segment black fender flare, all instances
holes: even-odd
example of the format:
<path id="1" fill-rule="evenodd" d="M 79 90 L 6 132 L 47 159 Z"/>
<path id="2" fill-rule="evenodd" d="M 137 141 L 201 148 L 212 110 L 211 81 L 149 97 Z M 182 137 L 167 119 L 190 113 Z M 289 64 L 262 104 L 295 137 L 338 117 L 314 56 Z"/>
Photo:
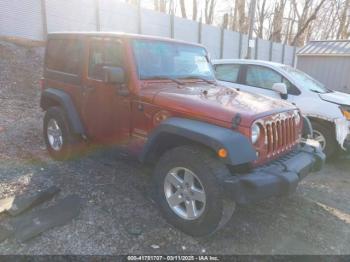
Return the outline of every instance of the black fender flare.
<path id="1" fill-rule="evenodd" d="M 79 115 L 73 102 L 69 94 L 62 90 L 51 88 L 47 88 L 42 92 L 40 101 L 40 105 L 43 110 L 47 110 L 51 105 L 53 101 L 61 107 L 62 107 L 65 112 L 69 122 L 71 128 L 73 133 L 81 135 L 85 135 L 85 129 L 83 125 Z"/>
<path id="2" fill-rule="evenodd" d="M 257 159 L 256 151 L 248 138 L 237 131 L 211 124 L 199 121 L 175 117 L 171 117 L 159 124 L 151 133 L 139 157 L 140 161 L 144 163 L 148 162 L 149 156 L 156 150 L 159 145 L 157 140 L 164 134 L 172 136 L 182 137 L 186 139 L 206 146 L 216 152 L 221 148 L 225 148 L 228 152 L 228 156 L 222 160 L 227 164 L 233 166 L 251 162 Z"/>

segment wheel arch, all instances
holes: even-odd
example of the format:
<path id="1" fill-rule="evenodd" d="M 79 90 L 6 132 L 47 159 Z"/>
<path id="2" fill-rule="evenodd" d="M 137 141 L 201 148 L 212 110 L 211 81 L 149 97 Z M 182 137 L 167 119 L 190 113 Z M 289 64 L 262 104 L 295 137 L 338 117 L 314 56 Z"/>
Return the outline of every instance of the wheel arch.
<path id="1" fill-rule="evenodd" d="M 150 135 L 139 157 L 140 161 L 144 163 L 154 163 L 162 153 L 172 148 L 183 145 L 188 144 L 203 146 L 216 153 L 221 148 L 225 148 L 228 152 L 228 157 L 221 159 L 227 164 L 233 166 L 239 165 L 251 162 L 257 159 L 256 152 L 247 137 L 233 130 L 194 120 L 172 117 L 161 123 Z"/>
<path id="2" fill-rule="evenodd" d="M 85 129 L 83 125 L 77 110 L 70 96 L 65 91 L 52 88 L 47 88 L 49 89 L 45 89 L 41 95 L 40 103 L 40 107 L 45 111 L 49 108 L 53 106 L 57 106 L 61 107 L 64 111 L 67 117 L 68 121 L 73 133 L 81 135 L 85 135 Z"/>
<path id="3" fill-rule="evenodd" d="M 329 119 L 317 117 L 315 116 L 308 116 L 306 117 L 310 120 L 311 124 L 314 122 L 315 122 L 322 125 L 332 126 L 334 128 L 333 131 L 334 133 L 335 131 L 335 125 L 334 121 Z"/>

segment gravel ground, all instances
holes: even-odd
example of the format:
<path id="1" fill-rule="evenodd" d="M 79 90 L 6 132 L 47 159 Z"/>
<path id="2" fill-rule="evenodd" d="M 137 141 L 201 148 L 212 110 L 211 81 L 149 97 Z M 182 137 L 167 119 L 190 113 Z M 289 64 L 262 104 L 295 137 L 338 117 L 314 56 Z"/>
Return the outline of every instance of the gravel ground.
<path id="1" fill-rule="evenodd" d="M 350 254 L 350 164 L 348 160 L 337 160 L 327 164 L 323 171 L 309 176 L 304 180 L 294 195 L 288 198 L 268 200 L 255 205 L 240 206 L 229 223 L 223 230 L 208 238 L 196 239 L 185 235 L 169 226 L 163 219 L 149 196 L 151 181 L 149 171 L 142 168 L 136 160 L 115 149 L 107 149 L 96 151 L 78 160 L 67 162 L 55 162 L 49 159 L 46 153 L 42 136 L 42 122 L 43 114 L 39 107 L 39 80 L 41 73 L 43 48 L 30 48 L 0 41 L 0 198 L 26 192 L 34 192 L 39 189 L 53 185 L 60 187 L 62 191 L 51 201 L 40 207 L 51 205 L 56 201 L 72 193 L 77 194 L 83 198 L 83 207 L 79 216 L 67 225 L 50 230 L 24 244 L 17 243 L 13 240 L 7 240 L 0 244 L 0 254 L 166 254 L 338 254 Z M 10 218 L 0 213 L 0 225 L 7 225 Z"/>

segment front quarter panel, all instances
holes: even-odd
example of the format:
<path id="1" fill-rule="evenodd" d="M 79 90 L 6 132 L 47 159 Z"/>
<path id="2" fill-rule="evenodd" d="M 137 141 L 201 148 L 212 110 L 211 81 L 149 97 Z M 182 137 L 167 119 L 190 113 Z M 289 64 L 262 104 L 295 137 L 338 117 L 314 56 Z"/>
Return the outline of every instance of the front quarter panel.
<path id="1" fill-rule="evenodd" d="M 300 109 L 304 115 L 316 117 L 321 119 L 329 121 L 334 122 L 334 120 L 340 118 L 344 118 L 340 110 L 338 105 L 333 103 L 328 102 L 321 99 L 318 94 L 314 93 L 308 93 L 307 91 L 303 91 L 301 95 L 297 96 L 290 96 L 288 100 L 300 108 Z"/>
<path id="2" fill-rule="evenodd" d="M 160 142 L 165 140 L 158 140 L 164 135 L 168 137 L 168 140 L 175 136 L 179 136 L 185 138 L 198 144 L 201 144 L 211 149 L 216 152 L 221 148 L 225 148 L 228 152 L 228 156 L 222 159 L 225 163 L 234 166 L 249 163 L 257 160 L 256 150 L 254 148 L 247 137 L 240 133 L 230 129 L 195 120 L 175 117 L 170 117 L 157 126 L 152 132 L 149 137 L 140 156 L 141 162 L 147 162 L 148 156 L 155 152 L 159 146 L 161 146 Z"/>
<path id="3" fill-rule="evenodd" d="M 292 100 L 295 105 L 299 107 L 304 115 L 310 118 L 314 118 L 326 121 L 330 123 L 334 124 L 335 128 L 336 139 L 339 144 L 343 149 L 344 142 L 349 134 L 349 122 L 345 119 L 340 110 L 338 105 L 321 99 L 318 94 L 314 93 L 308 94 L 308 91 L 304 91 L 301 96 L 296 97 Z"/>

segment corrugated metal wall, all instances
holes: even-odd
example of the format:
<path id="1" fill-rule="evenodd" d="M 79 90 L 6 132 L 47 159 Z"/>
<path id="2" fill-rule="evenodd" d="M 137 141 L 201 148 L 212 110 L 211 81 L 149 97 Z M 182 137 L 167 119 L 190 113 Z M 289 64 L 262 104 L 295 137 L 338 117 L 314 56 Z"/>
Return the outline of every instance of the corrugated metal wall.
<path id="1" fill-rule="evenodd" d="M 178 17 L 174 17 L 174 38 L 177 39 L 190 42 L 198 42 L 199 34 L 199 30 L 198 23 L 194 21 Z"/>
<path id="2" fill-rule="evenodd" d="M 219 58 L 220 56 L 220 51 L 221 45 L 220 41 L 221 37 L 221 30 L 217 27 L 216 27 L 209 25 L 205 25 L 205 23 L 202 27 L 202 39 L 201 43 L 207 47 L 210 52 L 212 58 Z"/>
<path id="3" fill-rule="evenodd" d="M 95 8 L 95 4 L 94 0 L 50 0 L 46 2 L 47 26 L 48 32 L 61 31 L 87 31 L 96 30 Z"/>
<path id="4" fill-rule="evenodd" d="M 278 43 L 274 43 L 272 47 L 272 59 L 270 60 L 281 63 L 283 62 L 283 45 Z"/>
<path id="5" fill-rule="evenodd" d="M 44 36 L 43 35 L 43 27 L 41 13 L 41 4 L 40 0 L 0 0 L 0 35 L 22 37 L 31 39 L 42 40 Z"/>
<path id="6" fill-rule="evenodd" d="M 99 13 L 100 31 L 123 31 L 131 33 L 138 33 L 138 11 L 135 7 L 128 4 L 121 3 L 117 1 L 113 0 L 99 0 L 98 4 L 99 8 Z"/>
<path id="7" fill-rule="evenodd" d="M 248 39 L 247 35 L 227 30 L 222 31 L 221 28 L 205 24 L 201 25 L 197 22 L 177 17 L 173 18 L 169 15 L 151 10 L 143 9 L 139 10 L 134 6 L 115 0 L 0 0 L 0 35 L 22 37 L 37 40 L 45 40 L 44 12 L 41 8 L 44 3 L 46 13 L 47 27 L 47 32 L 60 31 L 91 31 L 95 30 L 108 31 L 121 31 L 129 33 L 139 33 L 166 37 L 170 37 L 191 42 L 200 42 L 208 48 L 212 58 L 243 58 L 247 55 Z M 252 57 L 264 60 L 269 60 L 288 64 L 292 64 L 294 60 L 294 48 L 276 43 L 271 44 L 269 41 L 258 39 L 256 47 L 252 51 Z"/>
<path id="8" fill-rule="evenodd" d="M 167 15 L 163 13 L 158 12 L 151 10 L 143 9 L 141 12 L 141 32 L 144 34 L 149 35 L 153 35 L 165 37 L 169 37 L 171 36 L 171 32 L 170 17 Z"/>
<path id="9" fill-rule="evenodd" d="M 334 57 L 330 56 L 298 56 L 297 63 L 297 68 L 305 72 L 327 86 L 328 88 L 339 91 L 350 93 L 350 56 L 344 57 L 338 56 Z"/>
<path id="10" fill-rule="evenodd" d="M 295 59 L 295 55 L 296 49 L 294 47 L 287 45 L 285 45 L 284 60 L 284 62 L 282 63 L 291 65 L 293 64 Z"/>
<path id="11" fill-rule="evenodd" d="M 239 58 L 240 51 L 239 48 L 240 35 L 238 32 L 228 31 L 230 30 L 225 30 L 224 33 L 224 38 L 223 53 L 223 57 L 228 58 Z"/>
<path id="12" fill-rule="evenodd" d="M 270 60 L 270 45 L 271 45 L 270 41 L 259 39 L 257 45 L 258 52 L 257 53 L 257 59 L 262 60 Z"/>

